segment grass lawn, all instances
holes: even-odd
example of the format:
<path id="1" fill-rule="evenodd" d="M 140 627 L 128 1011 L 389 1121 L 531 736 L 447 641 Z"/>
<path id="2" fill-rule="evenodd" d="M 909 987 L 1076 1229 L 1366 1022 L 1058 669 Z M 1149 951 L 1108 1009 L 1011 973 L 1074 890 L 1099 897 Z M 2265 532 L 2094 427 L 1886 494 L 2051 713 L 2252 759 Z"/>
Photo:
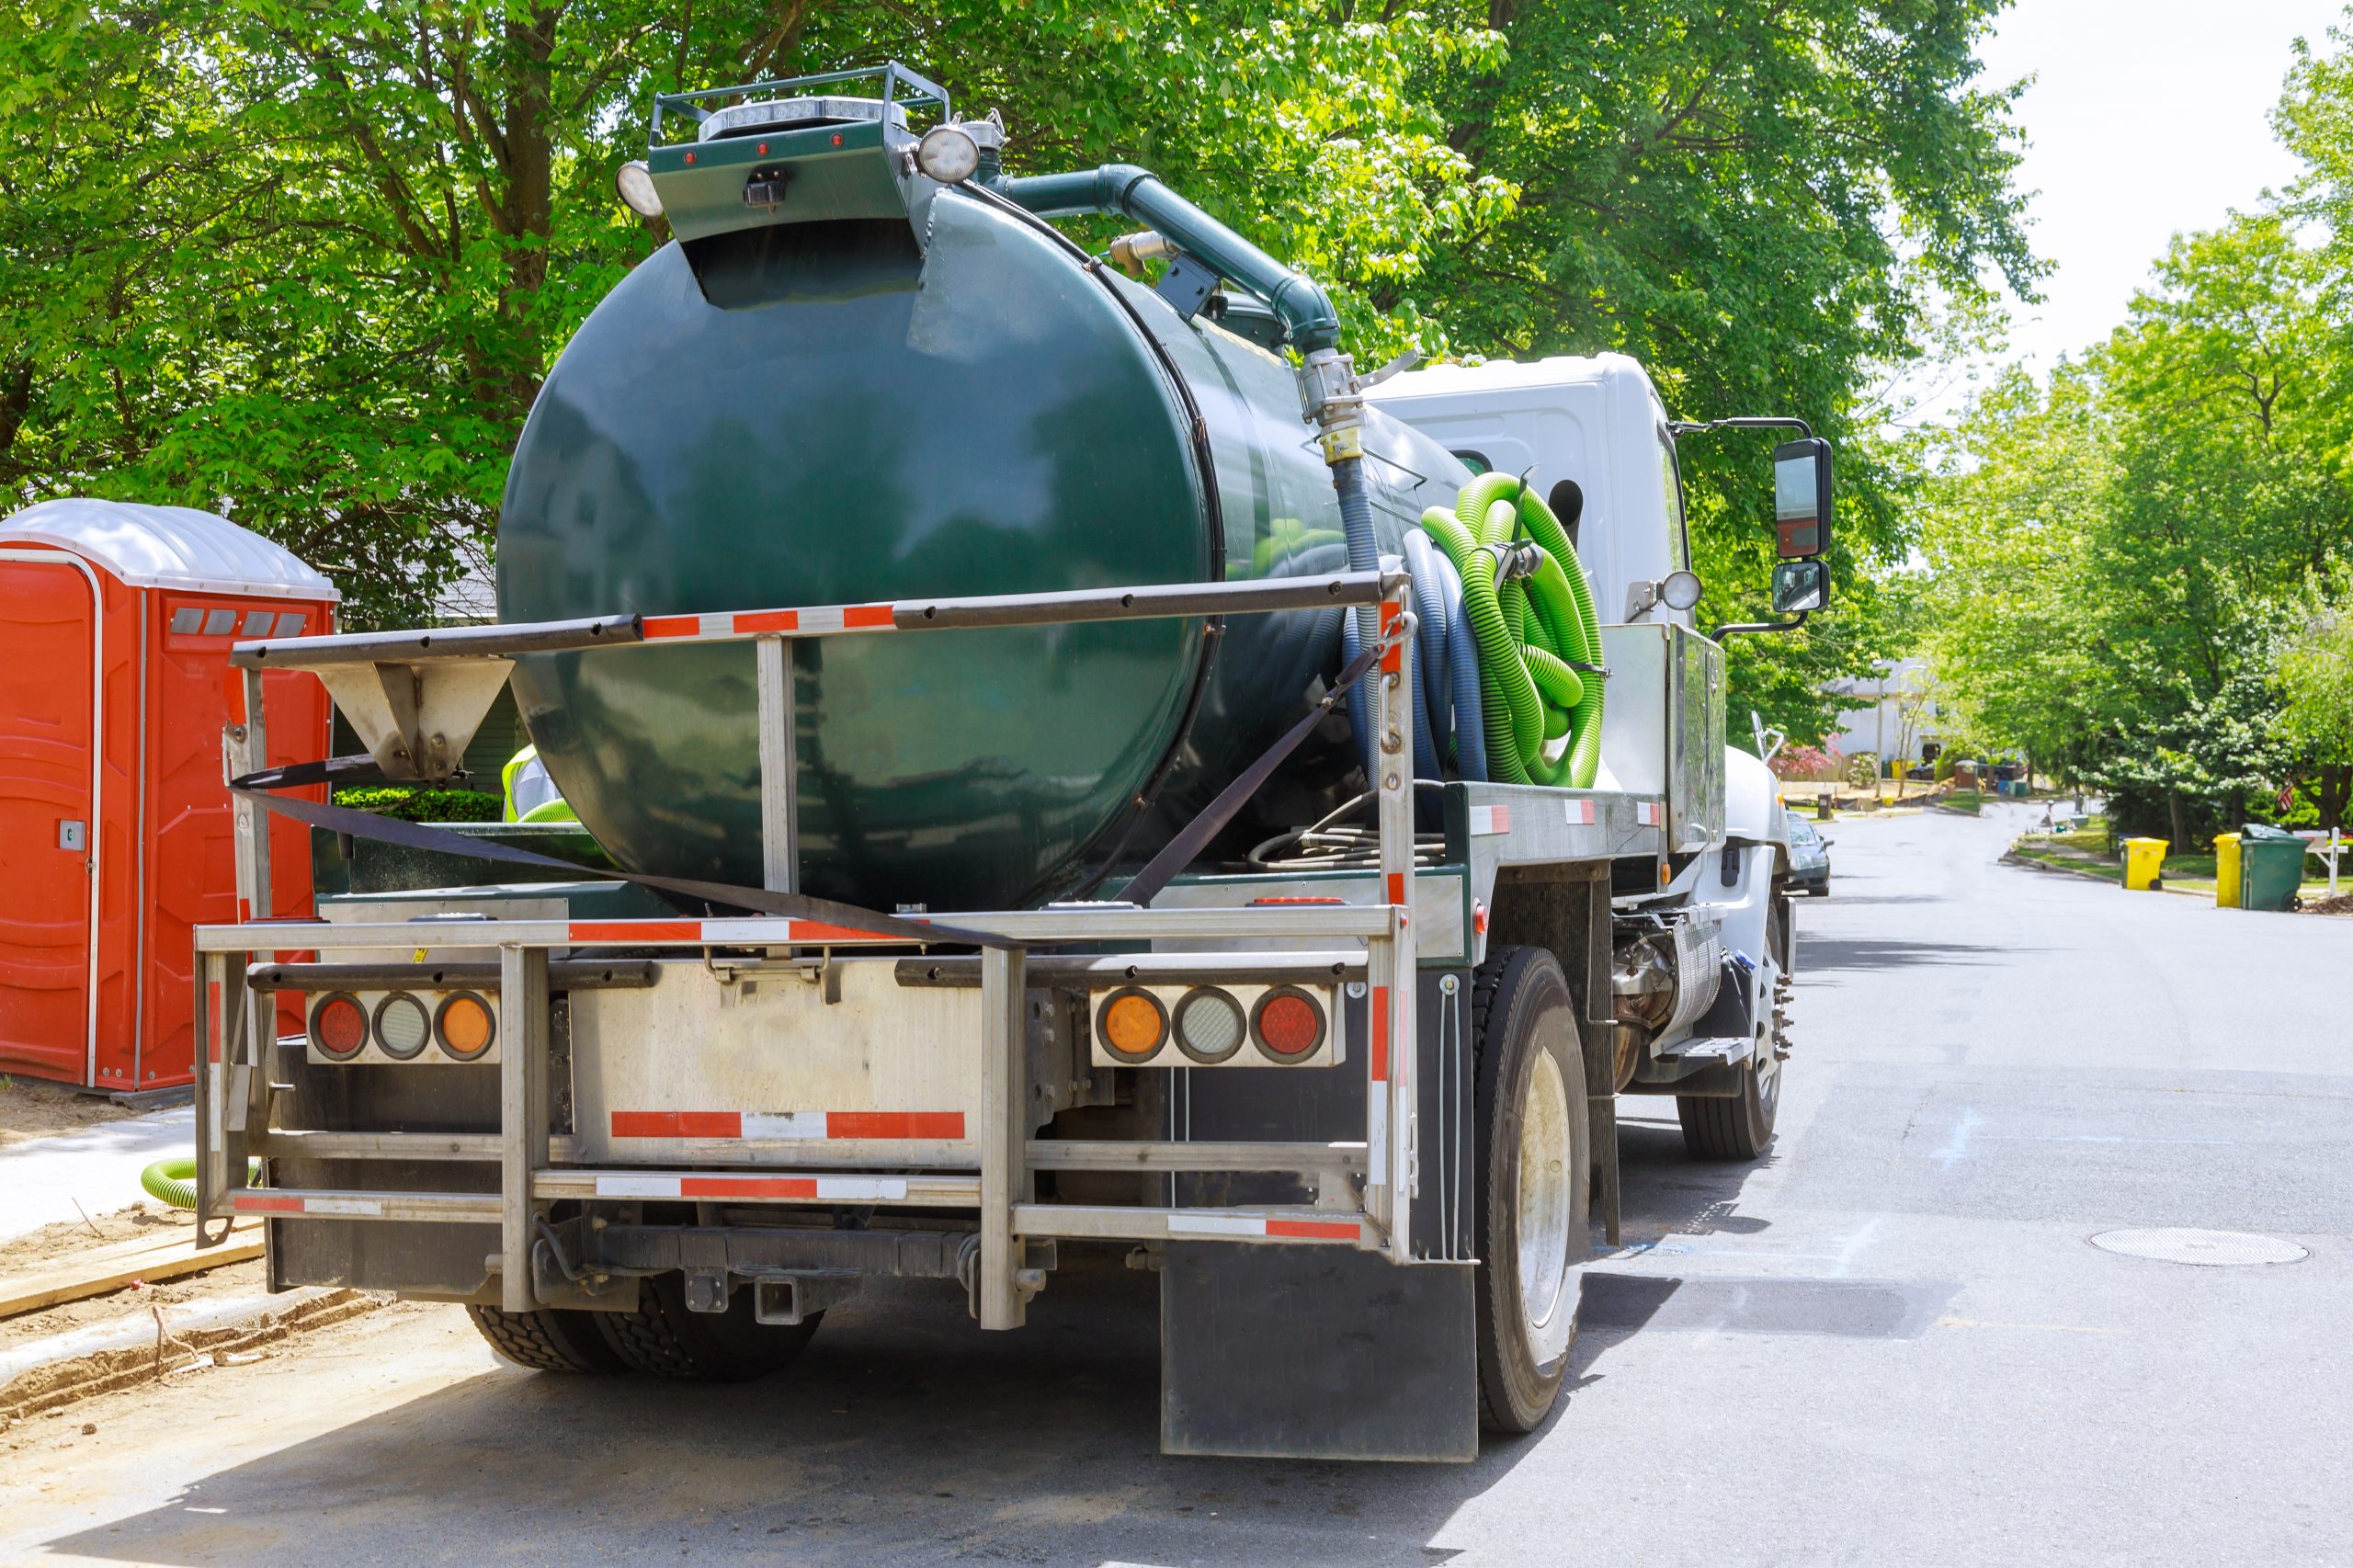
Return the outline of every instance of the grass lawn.
<path id="1" fill-rule="evenodd" d="M 2093 816 L 2084 829 L 2075 832 L 2027 835 L 2019 840 L 2016 850 L 2021 857 L 2090 873 L 2121 883 L 2120 853 L 2111 844 L 2106 819 Z M 2216 855 L 2211 851 L 2166 854 L 2160 874 L 2165 886 L 2211 894 L 2216 889 Z M 2299 895 L 2308 900 L 2327 897 L 2326 871 L 2321 862 L 2309 858 Z M 2340 878 L 2340 892 L 2348 885 L 2348 880 Z"/>
<path id="2" fill-rule="evenodd" d="M 2019 858 L 2077 871 L 2085 872 L 2121 884 L 2123 873 L 2120 865 L 2082 855 L 2069 854 L 2054 848 L 2048 841 L 2020 841 L 2014 850 Z"/>
<path id="3" fill-rule="evenodd" d="M 1979 812 L 1982 801 L 1980 792 L 1972 790 L 1956 790 L 1938 803 L 1949 809 L 1974 814 Z"/>

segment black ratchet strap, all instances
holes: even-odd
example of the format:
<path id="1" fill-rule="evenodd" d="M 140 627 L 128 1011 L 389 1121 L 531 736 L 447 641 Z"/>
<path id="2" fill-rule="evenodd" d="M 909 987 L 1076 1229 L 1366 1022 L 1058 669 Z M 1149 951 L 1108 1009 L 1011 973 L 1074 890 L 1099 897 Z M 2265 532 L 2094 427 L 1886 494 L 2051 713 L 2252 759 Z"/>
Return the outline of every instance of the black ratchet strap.
<path id="1" fill-rule="evenodd" d="M 922 919 L 907 919 L 824 899 L 715 882 L 636 874 L 587 866 L 496 842 L 344 807 L 278 797 L 268 791 L 334 782 L 381 779 L 372 757 L 339 757 L 257 771 L 230 781 L 231 794 L 311 826 L 421 851 L 447 853 L 507 864 L 563 870 L 577 878 L 637 883 L 706 903 L 769 915 L 821 922 L 913 943 L 1004 946 L 1004 938 Z"/>

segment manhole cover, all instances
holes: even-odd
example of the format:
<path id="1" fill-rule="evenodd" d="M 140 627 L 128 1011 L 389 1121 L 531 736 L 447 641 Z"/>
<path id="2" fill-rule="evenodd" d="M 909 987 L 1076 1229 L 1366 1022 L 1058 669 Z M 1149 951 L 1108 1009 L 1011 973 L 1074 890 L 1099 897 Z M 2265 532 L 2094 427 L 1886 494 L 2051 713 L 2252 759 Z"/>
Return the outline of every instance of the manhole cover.
<path id="1" fill-rule="evenodd" d="M 2211 1266 L 2238 1266 L 2294 1263 L 2308 1256 L 2305 1249 L 2282 1238 L 2254 1233 L 2185 1228 L 2120 1229 L 2091 1236 L 2093 1245 L 2117 1254 L 2174 1263 Z"/>

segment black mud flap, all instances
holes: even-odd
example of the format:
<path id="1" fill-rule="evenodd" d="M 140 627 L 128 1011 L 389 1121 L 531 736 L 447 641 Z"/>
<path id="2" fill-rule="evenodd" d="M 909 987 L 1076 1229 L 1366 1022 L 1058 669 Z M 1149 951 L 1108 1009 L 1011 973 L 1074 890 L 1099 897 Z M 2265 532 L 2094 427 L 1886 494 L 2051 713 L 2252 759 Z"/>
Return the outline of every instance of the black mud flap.
<path id="1" fill-rule="evenodd" d="M 1335 1246 L 1174 1243 L 1165 1247 L 1162 1277 L 1162 1449 L 1176 1455 L 1465 1462 L 1476 1457 L 1479 1438 L 1473 1265 L 1438 1263 L 1399 1267 L 1371 1254 Z"/>

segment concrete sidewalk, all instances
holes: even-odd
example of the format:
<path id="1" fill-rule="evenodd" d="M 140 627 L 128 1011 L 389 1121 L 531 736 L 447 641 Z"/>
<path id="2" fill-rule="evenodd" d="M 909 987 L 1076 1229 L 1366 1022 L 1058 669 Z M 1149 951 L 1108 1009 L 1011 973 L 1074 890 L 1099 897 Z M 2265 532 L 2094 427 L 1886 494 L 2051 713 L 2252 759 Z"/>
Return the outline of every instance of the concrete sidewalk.
<path id="1" fill-rule="evenodd" d="M 0 1240 L 15 1236 L 56 1221 L 75 1220 L 83 1210 L 93 1216 L 130 1206 L 143 1198 L 138 1176 L 144 1166 L 158 1159 L 193 1154 L 195 1109 L 185 1105 L 50 1138 L 37 1139 L 0 1152 Z"/>

